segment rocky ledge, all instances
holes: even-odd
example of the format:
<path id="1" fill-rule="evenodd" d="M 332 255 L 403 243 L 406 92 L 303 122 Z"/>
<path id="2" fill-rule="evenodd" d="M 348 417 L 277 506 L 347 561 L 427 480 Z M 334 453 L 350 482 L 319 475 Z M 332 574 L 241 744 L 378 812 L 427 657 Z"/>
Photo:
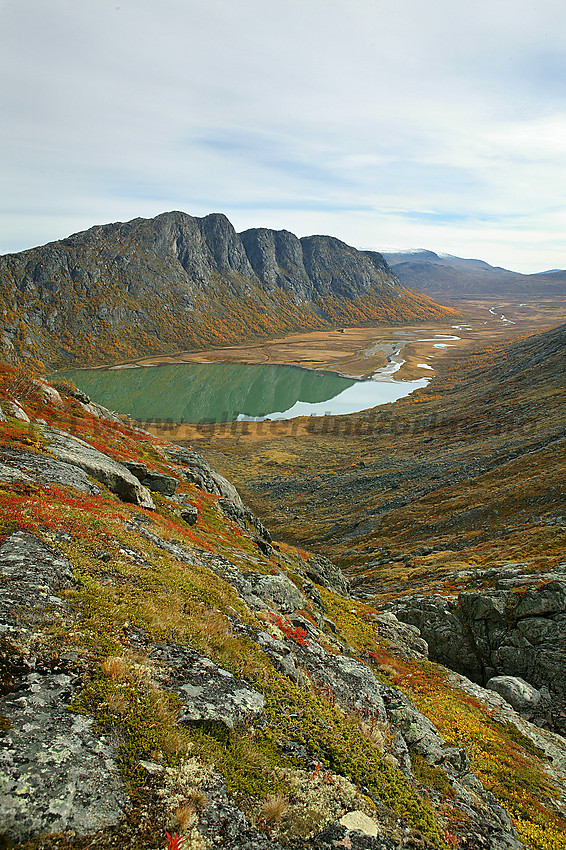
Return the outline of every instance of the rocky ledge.
<path id="1" fill-rule="evenodd" d="M 566 652 L 566 563 L 549 573 L 529 570 L 519 564 L 496 569 L 457 573 L 447 578 L 471 585 L 483 584 L 483 589 L 466 589 L 455 595 L 431 595 L 423 597 L 405 597 L 392 606 L 392 611 L 403 621 L 417 627 L 428 644 L 430 657 L 444 665 L 499 693 L 529 720 L 566 735 L 566 673 L 563 665 Z"/>

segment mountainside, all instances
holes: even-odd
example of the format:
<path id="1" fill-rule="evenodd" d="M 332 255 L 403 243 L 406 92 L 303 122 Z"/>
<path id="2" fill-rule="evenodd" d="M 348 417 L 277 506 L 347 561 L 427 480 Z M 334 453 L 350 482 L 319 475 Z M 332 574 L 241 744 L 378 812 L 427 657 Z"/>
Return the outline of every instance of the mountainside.
<path id="1" fill-rule="evenodd" d="M 563 382 L 566 369 L 566 326 L 488 348 L 454 355 L 453 362 L 436 364 L 438 375 L 427 387 L 393 404 L 355 415 L 309 420 L 308 433 L 295 436 L 292 445 L 282 437 L 264 435 L 260 441 L 231 445 L 231 437 L 215 437 L 214 447 L 205 451 L 242 486 L 251 502 L 258 505 L 278 532 L 309 546 L 320 546 L 340 558 L 345 565 L 374 560 L 365 553 L 386 545 L 393 556 L 407 555 L 408 562 L 434 536 L 436 546 L 479 560 L 493 558 L 492 548 L 517 548 L 517 558 L 532 538 L 523 534 L 524 528 L 533 525 L 533 547 L 538 555 L 536 526 L 545 510 L 560 516 L 565 507 L 566 491 L 560 480 L 564 462 L 565 430 Z M 272 454 L 280 459 L 275 465 L 268 460 Z M 234 440 L 239 440 L 239 430 L 233 429 Z"/>
<path id="2" fill-rule="evenodd" d="M 427 249 L 409 252 L 383 253 L 393 270 L 406 285 L 433 296 L 447 296 L 459 298 L 486 296 L 505 297 L 514 296 L 523 297 L 544 296 L 548 298 L 560 297 L 566 294 L 566 270 L 557 270 L 528 275 L 521 274 L 498 267 L 494 267 L 481 260 L 460 258 L 453 256 L 441 256 Z"/>
<path id="3" fill-rule="evenodd" d="M 403 623 L 393 612 L 354 595 L 344 574 L 327 558 L 273 540 L 267 528 L 244 504 L 236 488 L 193 450 L 173 445 L 119 418 L 67 384 L 30 380 L 24 370 L 0 366 L 0 846 L 24 850 L 161 849 L 165 846 L 187 850 L 336 850 L 561 850 L 566 829 L 566 743 L 546 728 L 549 695 L 509 675 L 484 687 L 427 660 L 428 647 L 415 626 Z M 556 606 L 555 628 L 563 628 L 566 582 L 561 575 L 537 595 L 515 585 L 509 569 L 507 591 L 527 609 L 524 622 L 549 623 L 550 601 Z M 533 369 L 546 355 L 546 343 L 526 341 L 527 358 Z M 422 576 L 411 575 L 413 599 L 431 597 Z M 368 441 L 350 436 L 349 443 L 373 464 Z M 432 648 L 446 624 L 439 617 L 436 636 L 428 626 Z M 551 343 L 558 359 L 562 342 Z"/>
<path id="4" fill-rule="evenodd" d="M 564 412 L 564 376 L 566 369 L 566 330 L 564 326 L 481 350 L 459 354 L 437 366 L 439 375 L 425 388 L 394 404 L 351 416 L 313 420 L 291 440 L 265 433 L 247 441 L 237 429 L 203 449 L 210 461 L 230 477 L 277 535 L 335 558 L 350 576 L 356 595 L 418 627 L 428 643 L 430 656 L 484 687 L 492 677 L 519 677 L 548 695 L 545 721 L 562 734 L 566 734 L 566 684 L 561 660 L 566 646 L 566 434 Z"/>
<path id="5" fill-rule="evenodd" d="M 96 364 L 144 355 L 237 342 L 283 332 L 369 322 L 407 322 L 442 317 L 449 313 L 424 295 L 406 289 L 378 252 L 359 251 L 330 236 L 314 236 L 301 239 L 286 231 L 254 229 L 238 235 L 224 214 L 212 214 L 200 219 L 177 211 L 155 217 L 99 226 L 42 247 L 0 257 L 0 339 L 4 356 L 13 362 L 40 360 L 52 367 L 73 363 Z"/>

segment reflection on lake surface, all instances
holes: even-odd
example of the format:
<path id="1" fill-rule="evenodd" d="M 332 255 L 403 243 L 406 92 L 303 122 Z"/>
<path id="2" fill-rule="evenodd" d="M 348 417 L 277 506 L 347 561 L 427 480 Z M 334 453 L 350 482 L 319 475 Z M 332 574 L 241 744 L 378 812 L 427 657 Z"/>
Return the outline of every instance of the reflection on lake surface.
<path id="1" fill-rule="evenodd" d="M 237 419 L 289 419 L 297 416 L 353 413 L 396 400 L 427 384 L 427 379 L 403 382 L 393 381 L 357 381 L 327 372 L 317 372 L 280 365 L 247 365 L 227 363 L 181 364 L 109 370 L 66 370 L 58 373 L 58 377 L 70 379 L 95 401 L 118 412 L 128 414 L 137 421 L 167 420 L 190 423 L 231 421 Z"/>

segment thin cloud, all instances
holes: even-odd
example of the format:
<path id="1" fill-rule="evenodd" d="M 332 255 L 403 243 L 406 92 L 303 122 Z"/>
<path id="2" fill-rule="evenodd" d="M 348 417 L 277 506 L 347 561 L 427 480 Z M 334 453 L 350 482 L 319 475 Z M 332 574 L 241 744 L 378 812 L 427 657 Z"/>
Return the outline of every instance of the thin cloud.
<path id="1" fill-rule="evenodd" d="M 438 251 L 484 257 L 493 263 L 526 270 L 566 266 L 563 238 L 566 185 L 566 102 L 562 82 L 566 45 L 566 7 L 555 0 L 472 0 L 464 5 L 442 0 L 355 0 L 242 0 L 238 5 L 228 0 L 81 0 L 10 0 L 0 7 L 0 107 L 3 113 L 1 183 L 2 251 L 19 250 L 102 222 L 180 209 L 199 216 L 213 210 L 227 213 L 238 230 L 251 226 L 283 227 L 299 234 L 328 231 L 353 244 L 368 247 L 424 245 Z"/>

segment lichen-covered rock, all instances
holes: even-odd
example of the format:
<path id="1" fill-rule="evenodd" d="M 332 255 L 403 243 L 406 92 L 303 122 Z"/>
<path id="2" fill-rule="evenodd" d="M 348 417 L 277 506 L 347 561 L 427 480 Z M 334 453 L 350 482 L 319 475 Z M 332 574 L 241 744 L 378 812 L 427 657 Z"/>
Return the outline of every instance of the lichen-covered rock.
<path id="1" fill-rule="evenodd" d="M 291 652 L 298 668 L 306 672 L 313 686 L 327 697 L 343 707 L 357 713 L 361 716 L 369 719 L 374 718 L 382 721 L 386 720 L 386 712 L 381 692 L 382 686 L 367 665 L 351 657 L 338 653 L 327 652 L 320 644 L 311 639 L 301 642 L 291 638 L 283 643 Z M 276 654 L 278 648 L 276 644 L 270 644 L 270 654 Z M 285 654 L 282 650 L 280 654 L 285 663 L 279 663 L 279 669 L 290 662 L 285 660 Z"/>
<path id="2" fill-rule="evenodd" d="M 331 825 L 313 839 L 311 846 L 312 850 L 335 850 L 339 848 L 348 848 L 348 850 L 397 850 L 399 844 L 393 842 L 385 836 L 380 834 L 369 834 L 358 829 L 353 829 L 341 822 Z"/>
<path id="3" fill-rule="evenodd" d="M 264 696 L 244 681 L 216 665 L 211 660 L 188 648 L 164 643 L 154 644 L 149 653 L 149 658 L 161 666 L 160 678 L 162 685 L 175 692 L 183 703 L 179 717 L 179 722 L 208 721 L 215 721 L 223 724 L 229 729 L 258 718 L 263 712 L 265 701 Z"/>
<path id="4" fill-rule="evenodd" d="M 432 722 L 418 711 L 402 692 L 394 688 L 383 686 L 382 693 L 388 717 L 393 726 L 399 730 L 411 750 L 421 755 L 429 764 L 437 766 L 444 772 L 454 791 L 456 802 L 467 815 L 480 834 L 490 835 L 492 840 L 484 846 L 490 850 L 520 850 L 523 846 L 517 839 L 510 817 L 491 792 L 487 791 L 477 777 L 471 772 L 470 761 L 465 749 L 448 746 Z"/>
<path id="5" fill-rule="evenodd" d="M 64 590 L 73 586 L 75 582 L 71 563 L 56 550 L 42 542 L 33 535 L 23 532 L 15 532 L 8 536 L 0 545 L 0 633 L 20 637 L 26 635 L 40 624 L 56 619 L 66 618 L 72 615 L 70 607 L 62 596 Z"/>
<path id="6" fill-rule="evenodd" d="M 349 830 L 353 830 L 364 833 L 365 835 L 378 837 L 379 831 L 378 827 L 375 821 L 369 817 L 362 811 L 350 811 L 340 819 L 340 823 Z"/>
<path id="7" fill-rule="evenodd" d="M 376 623 L 380 635 L 394 651 L 411 658 L 428 658 L 428 646 L 425 640 L 421 637 L 419 629 L 415 626 L 402 622 L 391 612 L 384 612 L 372 616 L 372 620 Z"/>
<path id="8" fill-rule="evenodd" d="M 275 667 L 298 684 L 304 684 L 304 677 L 297 664 L 294 656 L 291 650 L 284 641 L 279 640 L 265 632 L 258 632 L 257 637 L 258 641 L 269 656 Z"/>
<path id="9" fill-rule="evenodd" d="M 454 658 L 459 658 L 459 669 L 471 678 L 482 675 L 482 666 L 476 652 L 472 637 L 464 627 L 457 599 L 443 596 L 430 595 L 425 597 L 406 597 L 394 605 L 393 612 L 400 621 L 418 628 L 422 638 L 427 642 L 430 658 L 449 667 L 453 667 Z"/>
<path id="10" fill-rule="evenodd" d="M 121 424 L 122 420 L 119 416 L 103 406 L 93 402 L 90 400 L 88 396 L 81 394 L 82 397 L 89 399 L 87 402 L 78 397 L 80 396 L 76 392 L 75 395 L 79 403 L 85 412 L 97 418 Z"/>
<path id="11" fill-rule="evenodd" d="M 561 785 L 566 781 L 566 739 L 546 729 L 542 729 L 527 720 L 512 707 L 500 694 L 493 690 L 484 688 L 461 674 L 451 672 L 449 676 L 449 682 L 488 707 L 493 717 L 504 724 L 512 724 L 540 750 L 544 752 L 548 760 L 547 770 Z"/>
<path id="12" fill-rule="evenodd" d="M 381 690 L 386 709 L 387 716 L 394 726 L 399 729 L 408 745 L 427 760 L 431 764 L 449 766 L 454 776 L 462 776 L 470 771 L 470 763 L 468 757 L 464 749 L 451 747 L 442 739 L 433 723 L 420 712 L 415 707 L 401 691 L 387 686 L 382 686 Z"/>
<path id="13" fill-rule="evenodd" d="M 44 380 L 38 379 L 40 380 L 35 381 L 35 386 L 38 388 L 43 399 L 46 403 L 51 404 L 57 407 L 63 407 L 63 401 L 60 394 L 57 389 L 56 389 Z"/>
<path id="14" fill-rule="evenodd" d="M 131 461 L 125 460 L 121 463 L 141 481 L 147 474 L 148 470 L 146 464 L 138 461 Z"/>
<path id="15" fill-rule="evenodd" d="M 305 597 L 293 582 L 283 574 L 269 575 L 247 573 L 245 577 L 251 586 L 253 593 L 277 610 L 283 613 L 290 613 L 306 607 L 307 601 Z"/>
<path id="16" fill-rule="evenodd" d="M 215 783 L 205 787 L 207 803 L 201 814 L 198 826 L 199 833 L 211 843 L 207 846 L 215 846 L 220 847 L 224 850 L 283 850 L 282 845 L 269 839 L 266 835 L 250 824 L 242 812 L 227 794 L 225 784 L 221 777 L 215 776 Z"/>
<path id="17" fill-rule="evenodd" d="M 210 553 L 204 550 L 189 549 L 172 540 L 167 540 L 153 533 L 149 529 L 142 527 L 137 530 L 157 545 L 183 562 L 192 565 L 206 566 L 216 575 L 229 583 L 238 593 L 244 602 L 254 611 L 269 611 L 269 605 L 259 597 L 255 591 L 253 579 L 254 573 L 243 573 L 232 561 L 221 555 Z"/>
<path id="18" fill-rule="evenodd" d="M 272 539 L 270 532 L 263 524 L 245 505 L 241 507 L 235 502 L 228 498 L 220 498 L 218 501 L 218 506 L 224 515 L 244 530 L 248 531 L 250 527 L 254 530 L 260 539 L 266 543 L 271 543 Z"/>
<path id="19" fill-rule="evenodd" d="M 154 504 L 149 492 L 126 467 L 91 446 L 86 442 L 62 431 L 54 429 L 45 429 L 44 434 L 50 450 L 55 456 L 69 464 L 79 467 L 107 487 L 125 501 L 133 503 L 149 509 L 154 509 Z"/>
<path id="20" fill-rule="evenodd" d="M 24 841 L 41 833 L 51 833 L 72 830 L 79 834 L 89 834 L 103 827 L 118 823 L 124 816 L 128 800 L 115 761 L 115 755 L 111 742 L 94 727 L 94 719 L 68 711 L 76 683 L 72 675 L 33 672 L 17 682 L 13 691 L 0 699 L 0 713 L 9 727 L 3 734 L 0 761 L 0 830 L 14 842 Z"/>

